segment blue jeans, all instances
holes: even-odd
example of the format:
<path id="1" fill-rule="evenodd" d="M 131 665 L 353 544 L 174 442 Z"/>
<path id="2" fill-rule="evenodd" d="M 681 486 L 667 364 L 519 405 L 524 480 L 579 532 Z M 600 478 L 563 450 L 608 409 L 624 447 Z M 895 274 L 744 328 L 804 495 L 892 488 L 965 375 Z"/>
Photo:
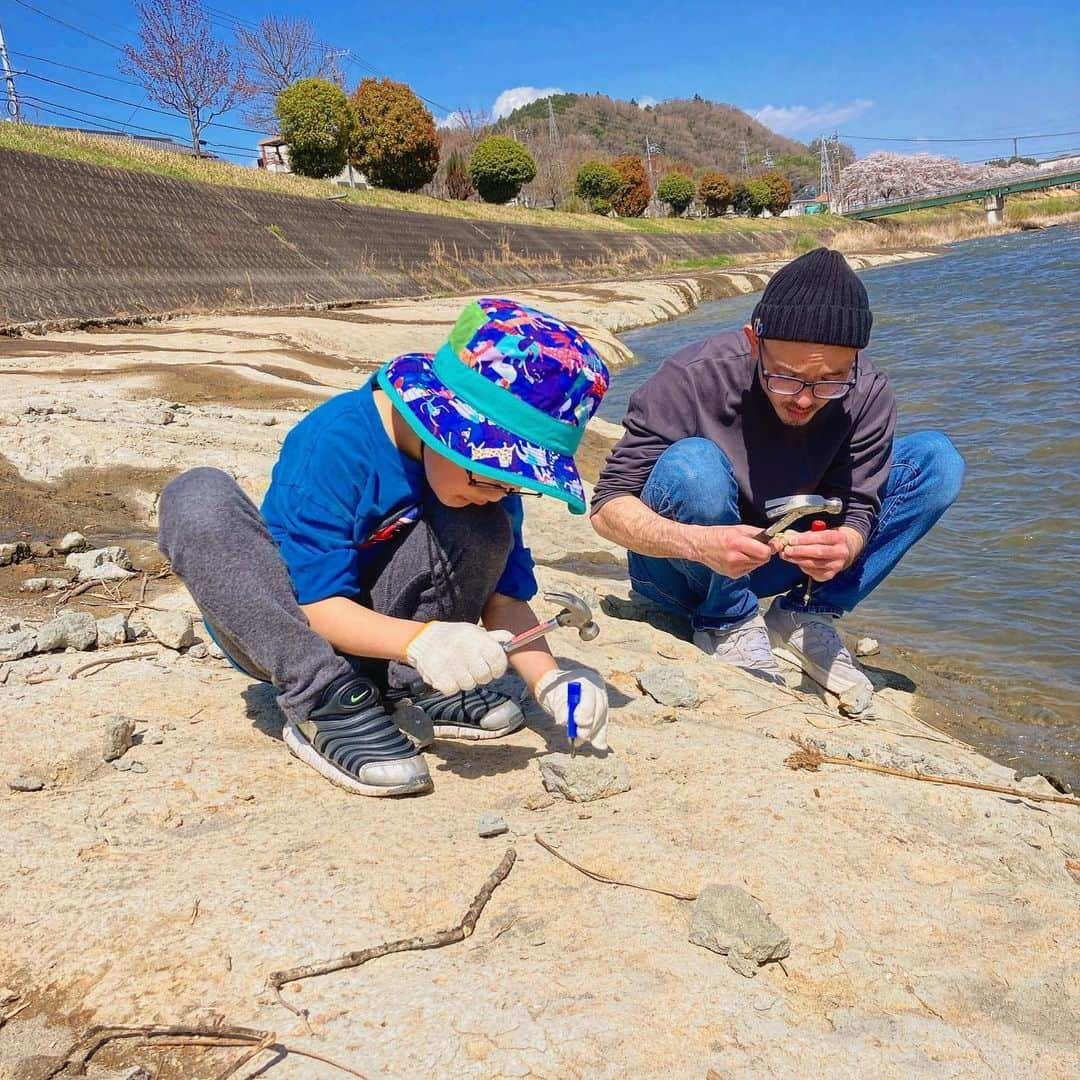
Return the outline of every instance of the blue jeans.
<path id="1" fill-rule="evenodd" d="M 850 611 L 877 587 L 958 497 L 964 473 L 964 461 L 947 437 L 933 431 L 895 439 L 892 465 L 876 526 L 857 562 L 826 583 L 815 583 L 809 605 L 802 600 L 807 577 L 798 567 L 775 556 L 769 562 L 740 578 L 730 578 L 693 561 L 628 554 L 629 571 L 634 589 L 666 609 L 691 619 L 695 630 L 724 628 L 755 613 L 759 598 L 787 593 L 779 602 L 784 607 L 835 615 Z M 705 438 L 688 438 L 671 445 L 655 463 L 641 496 L 644 503 L 661 516 L 687 525 L 727 525 L 740 523 L 739 492 L 730 461 L 721 449 Z"/>

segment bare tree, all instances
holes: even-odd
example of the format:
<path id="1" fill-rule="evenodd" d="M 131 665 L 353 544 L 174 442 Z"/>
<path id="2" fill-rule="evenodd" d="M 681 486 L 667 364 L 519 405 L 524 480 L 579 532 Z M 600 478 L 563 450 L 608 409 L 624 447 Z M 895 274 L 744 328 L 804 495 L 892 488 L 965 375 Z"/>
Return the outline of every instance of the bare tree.
<path id="1" fill-rule="evenodd" d="M 245 85 L 226 45 L 214 38 L 208 17 L 199 0 L 134 0 L 140 20 L 139 45 L 126 44 L 119 70 L 137 79 L 155 103 L 184 115 L 190 125 L 193 151 L 196 157 L 201 157 L 200 133 L 214 118 L 228 111 L 247 96 Z"/>
<path id="2" fill-rule="evenodd" d="M 278 94 L 299 80 L 310 77 L 323 78 L 341 85 L 343 79 L 335 63 L 336 53 L 318 41 L 314 27 L 309 20 L 272 15 L 262 19 L 257 30 L 249 30 L 238 23 L 234 29 L 244 72 L 245 84 L 253 101 L 244 118 L 255 126 L 269 130 L 276 128 L 275 103 Z"/>

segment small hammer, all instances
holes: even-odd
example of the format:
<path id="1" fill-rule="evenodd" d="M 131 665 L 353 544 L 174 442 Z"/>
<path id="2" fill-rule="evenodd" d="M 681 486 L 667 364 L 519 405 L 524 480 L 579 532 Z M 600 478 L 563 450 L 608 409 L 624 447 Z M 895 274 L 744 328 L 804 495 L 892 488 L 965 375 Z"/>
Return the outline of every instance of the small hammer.
<path id="1" fill-rule="evenodd" d="M 755 535 L 754 539 L 762 543 L 766 543 L 796 520 L 804 516 L 815 513 L 823 513 L 833 515 L 840 514 L 844 507 L 843 500 L 836 497 L 827 498 L 819 495 L 795 495 L 769 500 L 765 504 L 766 515 L 773 524 Z"/>
<path id="2" fill-rule="evenodd" d="M 503 646 L 505 651 L 509 653 L 549 633 L 559 627 L 576 627 L 582 641 L 590 641 L 596 638 L 600 631 L 599 627 L 592 619 L 591 610 L 584 600 L 574 594 L 566 592 L 549 592 L 544 595 L 546 600 L 563 604 L 563 608 L 557 615 L 514 637 Z"/>

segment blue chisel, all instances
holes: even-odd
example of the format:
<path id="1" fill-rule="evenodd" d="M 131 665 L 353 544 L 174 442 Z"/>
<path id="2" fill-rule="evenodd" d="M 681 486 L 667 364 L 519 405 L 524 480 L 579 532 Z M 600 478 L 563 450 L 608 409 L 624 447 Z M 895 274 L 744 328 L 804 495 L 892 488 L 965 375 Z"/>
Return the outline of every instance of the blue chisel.
<path id="1" fill-rule="evenodd" d="M 568 707 L 567 732 L 571 745 L 571 757 L 576 756 L 576 745 L 578 733 L 576 719 L 576 711 L 581 701 L 581 686 L 579 682 L 573 681 L 567 685 L 567 701 Z"/>

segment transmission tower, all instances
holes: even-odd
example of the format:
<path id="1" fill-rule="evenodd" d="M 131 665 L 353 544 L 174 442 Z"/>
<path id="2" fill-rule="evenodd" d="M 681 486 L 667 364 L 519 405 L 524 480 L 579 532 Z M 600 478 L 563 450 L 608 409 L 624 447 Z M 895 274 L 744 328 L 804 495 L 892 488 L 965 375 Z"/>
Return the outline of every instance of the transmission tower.
<path id="1" fill-rule="evenodd" d="M 740 141 L 739 147 L 741 158 L 741 167 L 743 178 L 745 179 L 749 178 L 750 169 L 749 152 L 749 146 L 746 140 L 744 139 Z"/>
<path id="2" fill-rule="evenodd" d="M 819 193 L 827 202 L 830 210 L 836 209 L 833 204 L 839 200 L 838 166 L 839 168 L 838 136 L 835 132 L 832 138 L 822 135 L 819 141 L 819 152 L 820 170 Z"/>
<path id="3" fill-rule="evenodd" d="M 6 87 L 7 104 L 6 113 L 2 118 L 12 122 L 18 122 L 20 118 L 20 109 L 13 71 L 10 64 L 2 29 L 0 25 L 0 67 Z"/>
<path id="4" fill-rule="evenodd" d="M 549 138 L 550 178 L 551 195 L 554 210 L 558 208 L 562 196 L 563 166 L 561 155 L 561 141 L 552 101 L 549 96 L 548 101 Z"/>

